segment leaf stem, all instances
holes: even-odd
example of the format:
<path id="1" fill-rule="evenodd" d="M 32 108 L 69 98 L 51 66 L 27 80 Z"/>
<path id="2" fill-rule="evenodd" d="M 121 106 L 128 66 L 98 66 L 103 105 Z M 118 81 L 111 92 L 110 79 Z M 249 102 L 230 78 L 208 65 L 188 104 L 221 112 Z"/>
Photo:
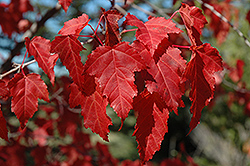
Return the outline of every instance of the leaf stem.
<path id="1" fill-rule="evenodd" d="M 77 35 L 75 36 L 82 37 L 86 37 L 95 38 L 91 35 Z"/>
<path id="2" fill-rule="evenodd" d="M 186 46 L 176 45 L 171 45 L 174 47 L 183 48 L 190 49 L 190 46 Z"/>
<path id="3" fill-rule="evenodd" d="M 94 33 L 95 35 L 97 32 L 98 28 L 100 25 L 100 23 L 104 15 L 102 14 L 99 20 L 98 24 Z"/>
<path id="4" fill-rule="evenodd" d="M 23 66 L 25 59 L 28 53 L 27 49 L 26 47 L 26 51 L 21 65 L 20 66 L 21 70 L 23 75 L 25 76 L 25 74 L 22 66 Z"/>
<path id="5" fill-rule="evenodd" d="M 100 39 L 97 35 L 97 34 L 94 29 L 89 23 L 88 25 L 92 30 L 93 31 L 95 36 L 100 44 L 103 46 L 103 44 Z"/>
<path id="6" fill-rule="evenodd" d="M 129 29 L 127 30 L 123 30 L 121 33 L 121 34 L 133 31 L 136 31 L 138 29 Z"/>
<path id="7" fill-rule="evenodd" d="M 180 11 L 178 10 L 174 12 L 169 19 L 171 20 L 176 14 L 176 13 Z"/>

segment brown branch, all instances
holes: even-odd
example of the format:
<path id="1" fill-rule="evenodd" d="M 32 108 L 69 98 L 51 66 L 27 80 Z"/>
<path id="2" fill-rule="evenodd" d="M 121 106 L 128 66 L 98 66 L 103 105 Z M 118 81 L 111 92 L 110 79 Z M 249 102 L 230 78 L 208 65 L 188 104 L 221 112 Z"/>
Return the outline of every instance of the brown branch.
<path id="1" fill-rule="evenodd" d="M 22 39 L 22 41 L 16 44 L 15 48 L 11 50 L 11 53 L 9 57 L 2 66 L 0 70 L 0 73 L 10 70 L 12 65 L 12 60 L 20 51 L 24 46 L 24 38 L 27 37 L 32 38 L 37 31 L 42 27 L 43 27 L 46 21 L 53 16 L 61 9 L 61 5 L 60 5 L 57 3 L 55 7 L 51 9 L 43 16 L 41 20 L 32 24 L 31 28 L 24 33 Z"/>
<path id="2" fill-rule="evenodd" d="M 35 62 L 36 62 L 35 58 L 34 60 L 28 62 L 22 65 L 14 63 L 13 66 L 16 67 L 12 69 L 5 73 L 0 75 L 0 79 L 1 79 L 6 76 L 20 69 L 21 65 L 23 68 L 26 66 Z"/>
<path id="3" fill-rule="evenodd" d="M 201 0 L 195 0 L 198 2 L 203 5 L 207 8 L 213 13 L 217 16 L 223 21 L 230 25 L 233 30 L 237 32 L 238 35 L 244 39 L 245 44 L 249 47 L 250 47 L 250 42 L 244 34 L 236 27 L 225 17 L 220 13 L 217 11 L 216 11 L 214 7 L 206 3 Z"/>

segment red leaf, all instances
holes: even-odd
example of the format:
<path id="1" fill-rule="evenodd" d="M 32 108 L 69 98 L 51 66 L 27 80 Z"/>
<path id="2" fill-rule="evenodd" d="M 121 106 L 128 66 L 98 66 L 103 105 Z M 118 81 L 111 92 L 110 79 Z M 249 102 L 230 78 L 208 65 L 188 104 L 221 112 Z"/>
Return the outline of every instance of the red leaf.
<path id="1" fill-rule="evenodd" d="M 247 12 L 246 19 L 250 25 L 250 10 Z"/>
<path id="2" fill-rule="evenodd" d="M 9 96 L 9 90 L 6 84 L 3 80 L 0 80 L 0 99 L 4 98 Z"/>
<path id="3" fill-rule="evenodd" d="M 215 33 L 213 34 L 217 39 L 218 44 L 219 44 L 223 43 L 226 39 L 227 36 L 230 29 L 230 24 L 224 21 L 210 10 L 211 9 L 204 8 L 204 9 L 206 16 L 210 17 L 209 28 Z M 226 19 L 230 21 L 232 15 L 234 15 L 235 18 L 234 23 L 237 26 L 236 24 L 238 15 L 238 12 L 236 8 L 232 5 L 231 5 L 230 1 L 216 2 L 218 3 L 212 4 L 215 2 L 209 2 L 208 0 L 208 4 L 215 8 L 213 9 L 223 15 Z M 231 10 L 233 9 L 234 11 Z"/>
<path id="4" fill-rule="evenodd" d="M 84 77 L 82 74 L 84 69 L 83 64 L 81 61 L 80 50 L 81 52 L 84 48 L 83 47 L 77 38 L 78 37 L 70 36 L 58 36 L 52 41 L 51 52 L 59 53 L 59 57 L 63 64 L 69 70 L 69 74 L 72 78 L 73 80 L 78 86 L 81 91 L 84 92 L 85 88 L 84 87 Z"/>
<path id="5" fill-rule="evenodd" d="M 98 166 L 117 166 L 118 164 L 118 160 L 113 157 L 110 153 L 108 149 L 108 146 L 100 143 L 98 142 L 97 141 L 96 148 L 99 154 L 98 157 Z"/>
<path id="6" fill-rule="evenodd" d="M 245 64 L 243 60 L 237 60 L 237 66 L 236 64 L 237 68 L 237 72 L 240 80 L 242 78 L 244 71 L 244 66 Z"/>
<path id="7" fill-rule="evenodd" d="M 33 158 L 35 163 L 35 165 L 40 166 L 46 165 L 47 161 L 46 157 L 47 151 L 46 153 L 47 149 L 48 148 L 41 147 L 37 147 L 33 149 L 32 150 L 30 153 L 30 154 Z"/>
<path id="8" fill-rule="evenodd" d="M 152 59 L 153 55 L 154 54 L 151 54 L 148 50 L 145 45 L 138 40 L 136 40 L 130 45 L 133 47 L 138 51 L 142 59 L 143 59 L 147 66 L 149 66 L 150 63 Z"/>
<path id="9" fill-rule="evenodd" d="M 35 36 L 30 42 L 30 39 L 27 37 L 25 38 L 26 42 L 25 40 L 26 47 L 28 51 L 29 55 L 28 56 L 29 58 L 32 54 L 33 55 L 38 64 L 38 66 L 42 68 L 43 70 L 48 76 L 52 85 L 54 85 L 55 77 L 54 71 L 54 67 L 58 58 L 58 56 L 57 54 L 51 55 L 50 53 L 51 45 L 50 41 L 46 39 L 39 36 Z"/>
<path id="10" fill-rule="evenodd" d="M 0 165 L 5 166 L 23 166 L 27 165 L 26 160 L 27 162 L 26 154 L 25 156 L 26 148 L 26 147 L 18 143 L 20 142 L 16 141 L 13 141 L 13 143 L 8 145 L 9 146 L 1 146 L 0 152 L 0 156 L 1 160 L 0 161 Z"/>
<path id="11" fill-rule="evenodd" d="M 191 61 L 187 64 L 187 67 L 185 72 L 183 76 L 184 79 L 188 79 L 190 82 L 191 86 L 191 90 L 189 96 L 190 100 L 193 101 L 190 111 L 193 115 L 193 116 L 190 123 L 190 132 L 196 127 L 199 122 L 201 116 L 201 112 L 204 107 L 208 104 L 213 97 L 214 93 L 215 78 L 214 77 L 215 72 L 217 72 L 221 70 L 223 70 L 222 64 L 222 60 L 220 56 L 218 51 L 209 44 L 206 43 L 201 46 L 197 47 L 196 46 L 192 47 L 191 48 L 193 52 Z"/>
<path id="12" fill-rule="evenodd" d="M 133 136 L 136 136 L 136 139 L 138 143 L 138 148 L 140 156 L 140 160 L 141 159 L 143 164 L 153 157 L 154 153 L 160 149 L 160 146 L 165 134 L 168 130 L 167 121 L 169 116 L 169 112 L 164 102 L 161 98 L 159 94 L 154 92 L 152 94 L 147 91 L 147 89 L 146 88 L 139 96 L 135 97 L 133 105 L 133 109 L 138 112 L 138 116 L 135 129 Z"/>
<path id="13" fill-rule="evenodd" d="M 8 132 L 5 118 L 4 117 L 1 110 L 1 103 L 0 106 L 0 136 L 1 138 L 6 140 L 7 142 L 8 140 Z"/>
<path id="14" fill-rule="evenodd" d="M 14 78 L 9 81 L 8 87 L 10 90 L 12 98 L 12 103 L 11 108 L 12 106 L 12 112 L 14 112 L 19 120 L 21 125 L 22 130 L 24 128 L 29 118 L 31 118 L 36 111 L 37 111 L 38 103 L 38 98 L 46 101 L 49 102 L 49 93 L 48 93 L 46 84 L 41 80 L 40 75 L 33 73 L 26 76 L 20 73 L 16 74 L 15 74 Z"/>
<path id="15" fill-rule="evenodd" d="M 28 11 L 33 11 L 33 6 L 31 5 L 29 0 L 12 0 L 10 6 L 9 4 L 9 8 L 10 8 L 14 11 L 12 12 L 16 12 L 18 11 L 22 13 L 24 13 Z"/>
<path id="16" fill-rule="evenodd" d="M 118 24 L 118 20 L 122 18 L 122 14 L 115 10 L 110 10 L 106 12 L 104 12 L 104 16 L 106 24 L 106 32 L 105 37 L 106 35 L 105 45 L 107 46 L 111 46 L 111 47 L 121 42 L 121 38 L 120 36 Z"/>
<path id="17" fill-rule="evenodd" d="M 156 82 L 148 81 L 147 82 L 146 86 L 151 93 L 154 92 L 158 92 L 169 108 L 173 109 L 177 115 L 177 108 L 181 106 L 185 106 L 181 99 L 183 92 L 181 92 L 180 87 L 181 74 L 184 70 L 186 61 L 180 56 L 181 51 L 180 50 L 176 48 L 168 47 L 167 51 L 166 52 L 159 60 L 156 65 L 156 63 L 152 58 L 148 71 L 153 77 L 155 81 Z"/>
<path id="18" fill-rule="evenodd" d="M 201 45 L 202 43 L 200 39 L 201 31 L 201 30 L 207 22 L 205 17 L 202 13 L 202 10 L 197 7 L 194 6 L 190 7 L 186 4 L 183 3 L 180 9 L 179 8 L 179 12 L 186 27 L 188 34 L 189 37 L 192 44 L 193 45 Z"/>
<path id="19" fill-rule="evenodd" d="M 19 12 L 18 14 L 19 18 L 15 19 L 12 12 L 11 12 L 7 10 L 6 12 L 6 8 L 5 8 L 1 6 L 0 7 L 0 14 L 1 12 L 0 18 L 0 22 L 1 28 L 3 33 L 7 34 L 10 39 L 13 32 L 18 32 L 18 26 L 17 28 L 18 22 L 18 21 L 22 19 L 22 16 Z"/>
<path id="20" fill-rule="evenodd" d="M 67 107 L 63 107 L 60 111 L 60 117 L 57 119 L 58 127 L 57 127 L 60 134 L 60 135 L 64 137 L 67 133 L 68 134 L 72 137 L 76 134 L 78 126 L 81 126 L 82 122 L 82 118 L 80 116 L 78 112 L 74 112 L 72 111 Z M 63 104 L 62 102 L 61 106 Z"/>
<path id="21" fill-rule="evenodd" d="M 12 0 L 9 4 L 9 5 L 4 4 L 6 3 L 0 3 L 0 14 L 1 12 L 0 19 L 0 24 L 2 28 L 2 31 L 7 34 L 9 38 L 10 38 L 13 32 L 15 32 L 19 33 L 21 29 L 19 29 L 18 25 L 23 18 L 23 13 L 33 9 L 33 8 L 29 2 L 29 0 Z"/>
<path id="22" fill-rule="evenodd" d="M 59 4 L 63 6 L 62 7 L 67 14 L 67 12 L 68 8 L 72 2 L 72 0 L 58 0 Z"/>
<path id="23" fill-rule="evenodd" d="M 85 71 L 91 75 L 95 75 L 97 77 L 101 87 L 103 94 L 108 97 L 110 104 L 114 109 L 120 118 L 121 116 L 122 122 L 127 117 L 128 113 L 132 107 L 133 98 L 137 93 L 136 87 L 134 84 L 134 71 L 138 71 L 141 69 L 145 68 L 139 55 L 133 47 L 129 46 L 127 42 L 123 42 L 113 46 L 115 47 L 103 46 L 99 47 L 89 55 L 85 65 Z"/>
<path id="24" fill-rule="evenodd" d="M 65 35 L 79 35 L 79 34 L 83 29 L 84 27 L 88 25 L 88 23 L 90 20 L 86 14 L 83 14 L 77 18 L 74 18 L 66 22 L 65 22 L 63 27 L 58 33 L 58 34 Z"/>
<path id="25" fill-rule="evenodd" d="M 229 71 L 229 75 L 230 79 L 234 82 L 236 82 L 240 81 L 243 75 L 244 71 L 244 61 L 240 60 L 237 60 L 236 67 L 237 68 L 233 68 L 229 67 L 228 69 Z"/>
<path id="26" fill-rule="evenodd" d="M 47 145 L 47 139 L 49 135 L 48 134 L 45 128 L 36 128 L 33 132 L 35 142 L 36 140 L 38 144 L 40 147 L 46 146 L 44 145 Z"/>
<path id="27" fill-rule="evenodd" d="M 69 103 L 71 107 L 74 107 L 80 104 L 82 109 L 81 113 L 84 118 L 84 124 L 85 128 L 89 128 L 94 132 L 100 135 L 104 140 L 108 141 L 108 137 L 109 129 L 108 130 L 109 125 L 112 125 L 111 119 L 107 116 L 106 112 L 106 108 L 107 104 L 108 104 L 107 99 L 103 98 L 100 92 L 100 91 L 99 87 L 91 96 L 85 96 L 78 90 L 77 86 L 73 83 L 70 87 L 71 91 L 69 98 Z"/>
<path id="28" fill-rule="evenodd" d="M 167 21 L 164 17 L 159 17 L 157 18 L 153 17 L 148 21 L 145 23 L 144 23 L 134 16 L 128 13 L 125 23 L 132 26 L 137 26 L 138 28 L 135 35 L 137 39 L 138 40 L 144 44 L 150 51 L 154 51 L 163 38 L 168 38 L 168 34 L 171 33 L 179 33 L 183 32 L 178 28 L 174 26 L 177 25 L 171 21 L 173 20 L 168 19 Z"/>
<path id="29" fill-rule="evenodd" d="M 171 159 L 166 159 L 162 161 L 160 166 L 186 166 L 188 165 L 183 162 L 178 158 L 173 158 Z"/>

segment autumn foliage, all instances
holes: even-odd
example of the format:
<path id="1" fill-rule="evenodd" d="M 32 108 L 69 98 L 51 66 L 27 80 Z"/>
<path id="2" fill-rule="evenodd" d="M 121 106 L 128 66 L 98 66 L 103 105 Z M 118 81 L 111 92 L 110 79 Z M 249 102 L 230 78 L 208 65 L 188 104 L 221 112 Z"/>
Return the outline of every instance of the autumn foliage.
<path id="1" fill-rule="evenodd" d="M 185 107 L 182 97 L 186 92 L 192 104 L 190 110 L 192 117 L 189 125 L 190 129 L 189 133 L 199 124 L 202 110 L 214 98 L 215 84 L 215 74 L 223 70 L 222 59 L 217 49 L 210 44 L 201 42 L 201 36 L 204 25 L 208 23 L 200 8 L 183 3 L 181 7 L 169 18 L 150 16 L 146 22 L 141 21 L 135 16 L 129 13 L 124 16 L 116 10 L 103 10 L 100 20 L 105 30 L 105 39 L 101 40 L 95 30 L 89 23 L 91 18 L 85 13 L 64 23 L 57 36 L 51 41 L 40 36 L 36 36 L 31 39 L 26 36 L 25 41 L 26 52 L 29 57 L 33 56 L 38 65 L 48 77 L 51 82 L 46 85 L 39 74 L 33 73 L 27 74 L 20 65 L 20 72 L 15 74 L 12 79 L 0 79 L 0 96 L 4 101 L 11 97 L 11 110 L 16 116 L 21 124 L 19 130 L 22 134 L 29 133 L 38 143 L 38 147 L 30 150 L 36 164 L 47 164 L 44 155 L 48 157 L 53 148 L 44 144 L 47 140 L 36 135 L 52 136 L 56 125 L 59 133 L 62 137 L 66 132 L 72 136 L 72 146 L 60 146 L 61 153 L 69 157 L 64 162 L 70 165 L 93 165 L 92 156 L 90 152 L 93 147 L 98 153 L 96 164 L 110 163 L 108 165 L 117 165 L 118 161 L 111 156 L 108 152 L 107 146 L 99 143 L 94 147 L 90 144 L 89 136 L 77 130 L 77 126 L 82 126 L 81 118 L 70 110 L 74 108 L 80 108 L 84 127 L 89 128 L 105 140 L 109 141 L 108 135 L 113 121 L 106 113 L 106 108 L 109 104 L 121 120 L 120 130 L 131 109 L 136 112 L 137 118 L 133 135 L 138 143 L 138 152 L 140 156 L 140 161 L 143 165 L 152 158 L 156 151 L 160 149 L 164 136 L 168 131 L 169 112 L 173 112 L 178 115 L 178 108 Z M 91 37 L 81 35 L 82 30 L 89 26 L 96 35 L 92 37 L 100 44 L 88 56 L 86 62 L 82 64 L 80 52 L 86 49 L 79 39 L 81 37 Z M 15 15 L 11 12 L 16 12 L 11 5 L 18 2 L 14 1 L 8 6 L 1 6 L 0 11 L 5 8 L 4 16 L 0 16 L 13 22 L 10 29 L 7 21 L 0 21 L 2 31 L 9 36 L 14 32 L 18 32 L 22 29 L 16 29 L 12 25 L 17 24 L 22 20 L 22 16 Z M 67 69 L 71 78 L 55 79 L 54 67 L 58 58 Z M 24 127 L 37 111 L 38 109 L 46 112 L 48 118 L 37 117 L 35 123 L 38 127 L 33 133 Z M 0 137 L 8 141 L 13 141 L 8 138 L 8 132 L 5 117 L 0 110 Z M 187 35 L 191 45 L 179 45 L 172 40 L 171 35 L 182 35 Z M 135 40 L 131 43 L 124 41 L 120 34 L 135 30 Z M 26 7 L 17 9 L 20 14 L 33 9 L 28 1 L 22 2 L 17 1 Z M 57 0 L 66 12 L 72 0 Z M 183 49 L 189 49 L 192 53 L 190 60 L 182 56 Z M 174 21 L 176 17 L 182 21 L 186 32 L 180 29 Z M 122 17 L 126 18 L 122 26 L 128 28 L 120 32 L 118 22 Z M 167 160 L 162 163 L 179 162 L 181 166 L 187 164 L 177 160 Z M 11 146 L 22 151 L 23 146 L 15 143 Z M 59 91 L 64 95 L 59 99 L 53 95 Z M 56 110 L 60 115 L 54 119 L 52 112 Z M 52 156 L 53 165 L 57 165 L 56 156 Z M 124 161 L 122 165 L 132 165 L 132 161 Z M 218 32 L 214 35 L 220 36 L 222 32 Z M 43 104 L 37 106 L 41 99 Z M 6 155 L 13 153 L 7 150 Z M 185 156 L 192 162 L 190 156 Z M 225 39 L 221 37 L 220 43 Z M 228 29 L 225 25 L 224 32 Z M 211 18 L 215 16 L 210 13 Z"/>

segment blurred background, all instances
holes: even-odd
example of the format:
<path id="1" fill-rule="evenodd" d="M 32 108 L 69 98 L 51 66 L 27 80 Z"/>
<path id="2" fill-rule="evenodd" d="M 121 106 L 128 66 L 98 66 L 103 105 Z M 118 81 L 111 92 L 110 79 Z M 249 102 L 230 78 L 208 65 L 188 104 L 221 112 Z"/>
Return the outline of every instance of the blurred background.
<path id="1" fill-rule="evenodd" d="M 228 19 L 231 25 L 217 16 L 200 1 L 192 0 L 127 0 L 126 5 L 123 1 L 115 0 L 73 0 L 66 14 L 63 9 L 56 9 L 57 0 L 0 0 L 0 74 L 12 69 L 12 63 L 21 64 L 26 51 L 23 40 L 34 23 L 39 27 L 28 37 L 41 36 L 52 41 L 62 27 L 64 22 L 77 17 L 84 13 L 89 16 L 91 25 L 96 29 L 101 13 L 101 7 L 108 11 L 112 6 L 112 2 L 116 2 L 112 9 L 120 11 L 124 16 L 128 12 L 136 16 L 145 23 L 149 16 L 159 16 L 169 18 L 184 2 L 202 9 L 209 23 L 205 27 L 202 34 L 202 41 L 207 42 L 218 49 L 224 61 L 224 70 L 216 75 L 216 89 L 214 99 L 203 110 L 200 124 L 188 135 L 191 116 L 189 110 L 191 103 L 186 94 L 182 97 L 186 107 L 180 108 L 178 116 L 171 111 L 169 121 L 168 120 L 169 130 L 159 150 L 147 165 L 209 165 L 214 166 L 221 165 L 225 166 L 244 165 L 250 165 L 250 65 L 249 47 L 246 40 L 250 34 L 250 13 L 250 0 L 219 0 L 203 1 Z M 110 128 L 109 142 L 105 142 L 97 135 L 82 126 L 82 118 L 79 113 L 81 108 L 70 109 L 67 103 L 69 91 L 68 85 L 72 82 L 68 77 L 68 72 L 58 59 L 55 69 L 56 81 L 55 87 L 49 87 L 51 103 L 39 102 L 39 109 L 22 132 L 19 128 L 19 123 L 15 116 L 10 110 L 11 103 L 9 99 L 1 99 L 2 110 L 8 125 L 10 142 L 0 139 L 0 163 L 4 165 L 8 160 L 10 165 L 106 165 L 139 165 L 136 138 L 132 137 L 136 120 L 135 112 L 131 110 L 129 117 L 125 120 L 123 128 L 118 131 L 122 122 L 108 105 L 107 112 L 114 124 Z M 88 54 L 98 46 L 97 42 L 89 38 L 81 38 L 79 39 L 87 50 L 81 51 L 82 63 L 86 61 Z M 25 72 L 34 72 L 42 75 L 42 79 L 50 86 L 49 80 L 35 62 L 25 67 Z M 170 40 L 180 45 L 189 45 L 189 41 L 182 35 L 171 35 Z M 123 41 L 133 42 L 135 32 L 129 32 L 122 35 Z M 173 19 L 184 32 L 183 23 L 177 13 Z M 191 54 L 188 49 L 181 49 L 183 57 L 189 61 Z M 80 33 L 84 35 L 93 35 L 92 30 L 87 27 Z M 99 38 L 104 40 L 103 28 L 101 25 L 97 31 Z M 124 18 L 119 21 L 121 27 L 120 31 L 127 28 L 122 25 Z M 237 30 L 243 33 L 245 37 L 239 36 Z M 14 76 L 10 74 L 3 79 L 8 79 Z M 25 62 L 31 61 L 33 57 L 29 57 Z M 17 10 L 22 13 L 17 14 Z"/>

